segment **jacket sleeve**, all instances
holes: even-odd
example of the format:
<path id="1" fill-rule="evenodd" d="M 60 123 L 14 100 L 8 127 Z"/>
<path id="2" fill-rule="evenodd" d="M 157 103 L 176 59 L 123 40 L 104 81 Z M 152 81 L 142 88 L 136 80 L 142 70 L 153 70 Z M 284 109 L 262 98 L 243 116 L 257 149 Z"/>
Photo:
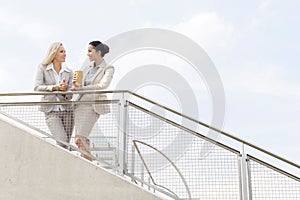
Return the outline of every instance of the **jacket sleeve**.
<path id="1" fill-rule="evenodd" d="M 106 89 L 108 87 L 112 80 L 114 72 L 115 71 L 113 66 L 110 66 L 105 69 L 103 77 L 100 79 L 98 83 L 90 85 L 84 86 L 83 85 L 82 90 L 99 90 Z"/>
<path id="2" fill-rule="evenodd" d="M 45 83 L 44 70 L 45 70 L 43 66 L 39 66 L 37 70 L 35 81 L 34 87 L 34 91 L 52 91 L 53 85 L 46 85 Z"/>

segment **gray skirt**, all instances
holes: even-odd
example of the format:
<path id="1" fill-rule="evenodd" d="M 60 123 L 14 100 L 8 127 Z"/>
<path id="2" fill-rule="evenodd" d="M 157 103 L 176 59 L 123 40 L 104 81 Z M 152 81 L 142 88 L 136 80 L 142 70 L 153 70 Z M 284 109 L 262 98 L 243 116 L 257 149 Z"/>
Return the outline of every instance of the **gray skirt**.
<path id="1" fill-rule="evenodd" d="M 80 135 L 86 137 L 88 137 L 90 134 L 95 124 L 99 118 L 100 115 L 95 112 L 92 106 L 93 105 L 82 104 L 78 104 L 80 105 L 76 105 L 74 113 L 75 121 L 75 135 Z"/>

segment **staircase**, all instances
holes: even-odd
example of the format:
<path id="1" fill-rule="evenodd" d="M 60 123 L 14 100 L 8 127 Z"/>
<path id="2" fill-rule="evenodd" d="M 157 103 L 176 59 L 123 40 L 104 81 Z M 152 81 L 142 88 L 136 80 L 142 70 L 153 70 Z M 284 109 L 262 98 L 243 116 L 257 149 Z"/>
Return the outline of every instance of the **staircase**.
<path id="1" fill-rule="evenodd" d="M 98 91 L 108 95 L 111 100 L 85 103 L 101 103 L 109 104 L 112 112 L 99 118 L 90 136 L 92 155 L 95 160 L 90 162 L 80 157 L 81 152 L 74 144 L 73 140 L 68 144 L 70 151 L 57 146 L 45 123 L 44 116 L 38 110 L 38 106 L 44 103 L 37 101 L 37 96 L 50 94 L 46 93 L 0 94 L 1 132 L 1 157 L 5 164 L 1 164 L 0 199 L 62 199 L 207 199 L 229 200 L 240 199 L 244 200 L 261 199 L 300 199 L 300 166 L 281 157 L 225 132 L 202 122 L 198 121 L 129 91 Z M 81 102 L 69 102 L 75 104 Z"/>

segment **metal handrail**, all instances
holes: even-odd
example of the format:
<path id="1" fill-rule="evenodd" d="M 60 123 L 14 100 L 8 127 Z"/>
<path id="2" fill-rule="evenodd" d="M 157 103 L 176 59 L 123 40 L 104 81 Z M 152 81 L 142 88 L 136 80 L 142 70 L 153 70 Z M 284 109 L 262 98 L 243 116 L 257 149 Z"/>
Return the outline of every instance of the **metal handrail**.
<path id="1" fill-rule="evenodd" d="M 300 182 L 300 177 L 298 177 L 292 174 L 282 170 L 277 167 L 274 166 L 261 160 L 262 159 L 259 159 L 251 155 L 249 155 L 247 154 L 248 159 L 252 160 L 256 162 L 260 163 L 260 164 L 272 169 L 273 170 L 274 170 L 291 178 L 295 180 Z"/>
<path id="2" fill-rule="evenodd" d="M 186 127 L 170 120 L 163 117 L 151 111 L 141 107 L 129 101 L 127 101 L 128 105 L 132 106 L 147 113 L 148 114 L 153 116 L 164 121 L 165 122 L 171 124 L 176 127 L 188 132 L 209 142 L 219 146 L 232 152 L 233 153 L 238 154 L 241 152 L 228 146 L 219 142 L 215 141 L 215 140 L 205 136 L 206 135 L 204 135 Z"/>
<path id="3" fill-rule="evenodd" d="M 62 91 L 44 92 L 39 92 L 41 91 L 34 92 L 30 92 L 12 93 L 0 93 L 0 96 L 24 96 L 41 95 L 46 95 L 63 94 L 71 94 L 69 95 L 76 94 L 86 94 L 103 93 L 126 93 L 135 94 L 127 90 L 83 90 L 81 91 Z"/>
<path id="4" fill-rule="evenodd" d="M 119 103 L 121 101 L 117 99 L 115 100 L 102 100 L 84 101 L 68 101 L 56 102 L 58 101 L 52 102 L 49 101 L 45 102 L 38 101 L 32 102 L 12 102 L 6 103 L 0 102 L 0 106 L 4 106 L 21 105 L 33 105 L 31 104 L 38 105 L 61 105 L 78 104 L 89 104 L 93 103 L 100 104 Z"/>
<path id="5" fill-rule="evenodd" d="M 241 139 L 237 137 L 219 129 L 211 126 L 205 123 L 188 116 L 165 106 L 140 95 L 128 90 L 90 90 L 88 91 L 81 91 L 53 92 L 34 92 L 12 93 L 0 93 L 0 96 L 22 96 L 39 95 L 60 94 L 83 94 L 104 93 L 127 93 L 137 97 L 148 102 L 166 110 L 180 116 L 189 120 L 221 134 L 227 137 L 237 141 L 246 145 L 262 152 L 270 156 L 287 163 L 299 169 L 300 169 L 300 165 L 293 162 L 275 154 L 262 148 L 251 143 Z"/>

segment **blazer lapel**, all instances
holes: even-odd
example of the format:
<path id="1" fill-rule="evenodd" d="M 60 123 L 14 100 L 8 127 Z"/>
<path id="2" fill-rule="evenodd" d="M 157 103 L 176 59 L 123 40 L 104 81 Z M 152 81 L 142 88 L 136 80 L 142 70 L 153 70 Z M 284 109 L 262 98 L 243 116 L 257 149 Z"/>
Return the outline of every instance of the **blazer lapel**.
<path id="1" fill-rule="evenodd" d="M 56 84 L 56 80 L 54 76 L 53 71 L 51 69 L 51 65 L 54 65 L 52 63 L 48 65 L 46 69 L 47 74 L 50 78 L 52 82 L 52 84 Z"/>
<path id="2" fill-rule="evenodd" d="M 81 69 L 83 74 L 82 79 L 84 85 L 84 81 L 86 76 L 92 67 L 92 66 L 90 63 L 89 65 L 83 66 Z"/>
<path id="3" fill-rule="evenodd" d="M 100 67 L 99 65 L 100 69 L 98 69 L 97 73 L 95 73 L 92 79 L 92 83 L 94 83 L 95 79 L 100 75 L 100 73 L 104 72 L 104 68 L 106 67 L 106 63 L 105 60 L 103 60 L 100 65 Z"/>

